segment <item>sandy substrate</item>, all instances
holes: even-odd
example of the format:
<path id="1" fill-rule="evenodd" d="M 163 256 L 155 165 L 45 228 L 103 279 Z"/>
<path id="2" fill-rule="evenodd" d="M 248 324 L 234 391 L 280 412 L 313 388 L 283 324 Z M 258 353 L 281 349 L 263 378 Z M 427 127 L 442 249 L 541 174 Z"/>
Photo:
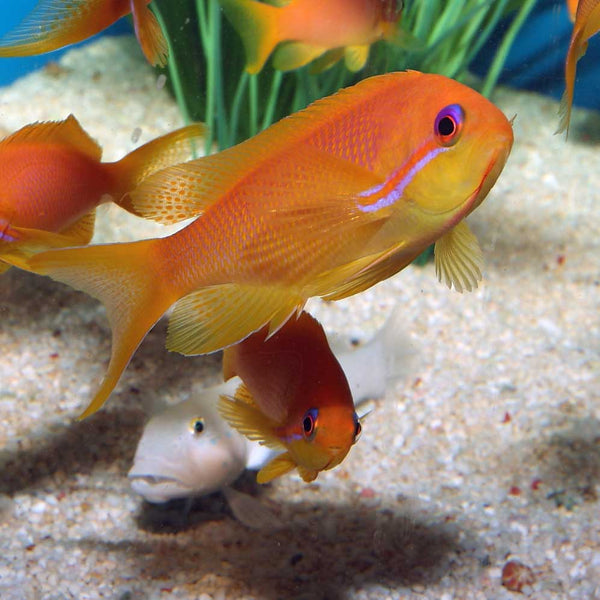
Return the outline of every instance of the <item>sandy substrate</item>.
<path id="1" fill-rule="evenodd" d="M 183 399 L 194 382 L 218 380 L 219 356 L 187 358 L 164 351 L 165 323 L 161 321 L 144 341 L 104 410 L 83 422 L 74 422 L 104 372 L 110 349 L 110 331 L 99 303 L 60 284 L 13 269 L 0 279 L 0 464 L 0 598 L 70 598 L 135 600 L 145 598 L 250 599 L 505 599 L 519 597 L 502 585 L 501 572 L 507 561 L 516 560 L 531 568 L 531 582 L 522 591 L 535 599 L 600 598 L 600 330 L 600 223 L 599 116 L 576 110 L 571 140 L 555 136 L 557 104 L 534 95 L 501 90 L 494 99 L 509 117 L 516 114 L 514 151 L 499 183 L 469 221 L 481 242 L 486 262 L 485 281 L 475 293 L 460 295 L 437 283 L 432 266 L 410 269 L 354 298 L 334 304 L 311 302 L 310 310 L 344 341 L 369 339 L 397 305 L 401 315 L 397 341 L 408 361 L 365 423 L 362 438 L 342 465 L 309 485 L 290 475 L 256 492 L 281 516 L 285 528 L 271 533 L 252 532 L 231 517 L 220 495 L 197 501 L 187 517 L 179 503 L 161 509 L 145 504 L 131 491 L 126 477 L 149 405 Z M 64 118 L 71 110 L 105 149 L 105 159 L 114 160 L 133 148 L 140 127 L 140 143 L 181 124 L 176 108 L 144 64 L 132 39 L 104 40 L 66 55 L 58 67 L 31 75 L 0 92 L 0 127 L 10 131 L 35 120 Z M 101 214 L 98 240 L 134 238 L 156 234 L 157 228 L 112 209 Z"/>

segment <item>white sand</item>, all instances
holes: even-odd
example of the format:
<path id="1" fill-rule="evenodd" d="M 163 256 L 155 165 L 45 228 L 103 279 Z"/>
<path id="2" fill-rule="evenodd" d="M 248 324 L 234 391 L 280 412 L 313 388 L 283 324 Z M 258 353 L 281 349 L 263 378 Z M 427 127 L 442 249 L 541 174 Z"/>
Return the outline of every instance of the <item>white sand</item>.
<path id="1" fill-rule="evenodd" d="M 486 261 L 485 282 L 475 293 L 460 295 L 437 283 L 432 267 L 408 269 L 363 294 L 335 304 L 310 303 L 311 311 L 344 340 L 369 338 L 396 305 L 400 307 L 398 342 L 411 357 L 388 393 L 365 422 L 363 435 L 342 466 L 307 486 L 296 476 L 287 476 L 260 491 L 280 514 L 287 528 L 271 535 L 251 531 L 232 519 L 219 496 L 198 502 L 186 520 L 179 506 L 163 511 L 144 506 L 125 480 L 144 419 L 144 407 L 162 398 L 172 402 L 184 397 L 193 382 L 218 378 L 219 357 L 187 358 L 165 352 L 165 322 L 161 322 L 147 337 L 103 411 L 82 423 L 74 422 L 104 372 L 110 346 L 110 332 L 102 309 L 93 299 L 47 279 L 12 270 L 0 282 L 0 388 L 2 485 L 0 499 L 0 598 L 70 598 L 327 599 L 358 598 L 503 599 L 518 597 L 501 585 L 501 569 L 508 560 L 518 560 L 532 568 L 535 582 L 523 591 L 534 599 L 600 598 L 600 516 L 597 497 L 600 478 L 600 221 L 599 116 L 575 110 L 573 134 L 568 143 L 553 134 L 557 121 L 557 103 L 534 95 L 501 90 L 494 99 L 509 117 L 516 113 L 514 150 L 499 183 L 469 221 L 482 244 Z M 133 148 L 132 131 L 142 128 L 140 143 L 182 124 L 175 106 L 145 67 L 133 39 L 106 39 L 66 55 L 57 74 L 38 72 L 0 91 L 0 126 L 11 131 L 31 121 L 62 118 L 73 111 L 113 161 Z M 155 229 L 114 209 L 102 215 L 98 240 L 154 235 Z"/>

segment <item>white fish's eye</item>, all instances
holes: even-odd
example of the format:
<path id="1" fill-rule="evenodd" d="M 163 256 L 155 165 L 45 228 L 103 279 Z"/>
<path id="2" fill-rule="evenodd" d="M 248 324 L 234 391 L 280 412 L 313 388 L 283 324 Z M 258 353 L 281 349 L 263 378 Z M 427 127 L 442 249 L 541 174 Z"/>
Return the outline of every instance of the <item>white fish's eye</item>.
<path id="1" fill-rule="evenodd" d="M 203 433 L 205 426 L 204 419 L 200 417 L 195 417 L 190 420 L 188 427 L 190 432 L 194 435 L 199 435 Z"/>

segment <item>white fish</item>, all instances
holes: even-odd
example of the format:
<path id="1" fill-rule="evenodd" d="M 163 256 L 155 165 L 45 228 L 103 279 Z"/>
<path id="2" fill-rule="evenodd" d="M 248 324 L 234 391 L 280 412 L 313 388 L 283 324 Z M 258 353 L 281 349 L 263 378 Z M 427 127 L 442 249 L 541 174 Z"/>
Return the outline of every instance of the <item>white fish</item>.
<path id="1" fill-rule="evenodd" d="M 146 425 L 136 451 L 133 465 L 128 474 L 133 489 L 149 502 L 160 503 L 173 499 L 206 495 L 221 490 L 225 495 L 235 516 L 247 526 L 262 528 L 266 522 L 273 526 L 274 516 L 257 500 L 230 487 L 245 469 L 258 470 L 272 458 L 276 452 L 247 439 L 229 426 L 217 412 L 217 401 L 221 395 L 233 395 L 240 381 L 237 377 L 227 382 L 208 388 L 193 389 L 189 399 L 167 408 L 150 419 Z M 391 321 L 396 321 L 395 312 L 381 331 L 368 343 L 355 349 L 335 352 L 348 380 L 356 406 L 364 405 L 366 401 L 384 396 L 389 380 L 401 377 L 407 366 L 408 351 L 403 353 L 397 339 L 397 329 Z"/>

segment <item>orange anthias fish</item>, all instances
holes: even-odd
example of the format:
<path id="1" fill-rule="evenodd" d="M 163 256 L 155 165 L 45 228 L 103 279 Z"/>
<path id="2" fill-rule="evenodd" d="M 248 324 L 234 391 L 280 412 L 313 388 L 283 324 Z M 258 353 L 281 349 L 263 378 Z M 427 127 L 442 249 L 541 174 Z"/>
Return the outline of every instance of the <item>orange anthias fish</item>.
<path id="1" fill-rule="evenodd" d="M 150 64 L 164 66 L 168 55 L 168 46 L 156 18 L 147 6 L 150 0 L 40 0 L 30 15 L 13 31 L 0 40 L 0 57 L 30 56 L 49 52 L 84 40 L 100 32 L 121 18 L 131 13 L 137 38 L 144 54 Z"/>
<path id="2" fill-rule="evenodd" d="M 3 255 L 21 253 L 25 255 L 51 247 L 77 246 L 88 243 L 93 235 L 96 206 L 111 198 L 120 205 L 124 197 L 152 172 L 191 157 L 191 140 L 203 136 L 204 128 L 200 125 L 188 126 L 156 139 L 135 150 L 116 163 L 100 163 L 102 149 L 81 127 L 72 115 L 63 121 L 36 123 L 24 127 L 0 142 L 0 273 L 11 266 L 3 261 Z"/>
<path id="3" fill-rule="evenodd" d="M 381 39 L 393 39 L 402 35 L 398 27 L 403 2 L 396 0 L 290 0 L 279 7 L 252 0 L 220 0 L 226 15 L 242 38 L 246 52 L 247 62 L 246 70 L 250 73 L 258 73 L 277 46 L 273 60 L 274 67 L 280 70 L 291 70 L 301 67 L 318 58 L 315 70 L 325 70 L 343 57 L 349 70 L 356 71 L 365 66 L 371 44 Z"/>
<path id="4" fill-rule="evenodd" d="M 237 375 L 243 380 L 234 397 L 222 396 L 219 402 L 219 412 L 229 424 L 250 439 L 285 452 L 276 457 L 257 473 L 257 482 L 264 483 L 297 468 L 303 480 L 309 482 L 315 479 L 319 472 L 339 465 L 357 439 L 361 429 L 346 376 L 331 350 L 321 325 L 305 311 L 297 319 L 292 317 L 272 336 L 268 338 L 268 327 L 260 330 L 238 344 L 226 349 L 223 358 L 223 371 L 225 380 Z"/>
<path id="5" fill-rule="evenodd" d="M 600 30 L 600 0 L 580 0 L 576 6 L 575 21 L 565 64 L 565 79 L 566 85 L 559 109 L 560 122 L 556 134 L 566 131 L 567 137 L 569 128 L 574 91 L 577 61 L 585 54 L 588 44 L 588 40 Z"/>
<path id="6" fill-rule="evenodd" d="M 133 212 L 166 224 L 197 216 L 190 224 L 169 237 L 129 243 L 49 251 L 15 264 L 82 289 L 104 303 L 114 336 L 111 359 L 104 381 L 83 416 L 91 414 L 104 403 L 143 337 L 173 303 L 166 347 L 188 355 L 209 353 L 236 343 L 265 326 L 274 332 L 312 296 L 333 300 L 353 295 L 400 271 L 434 241 L 437 275 L 458 290 L 473 288 L 481 277 L 482 254 L 476 239 L 462 220 L 482 202 L 502 170 L 513 143 L 512 126 L 501 111 L 475 91 L 446 77 L 412 71 L 375 76 L 316 102 L 235 147 L 154 173 L 129 195 Z"/>

